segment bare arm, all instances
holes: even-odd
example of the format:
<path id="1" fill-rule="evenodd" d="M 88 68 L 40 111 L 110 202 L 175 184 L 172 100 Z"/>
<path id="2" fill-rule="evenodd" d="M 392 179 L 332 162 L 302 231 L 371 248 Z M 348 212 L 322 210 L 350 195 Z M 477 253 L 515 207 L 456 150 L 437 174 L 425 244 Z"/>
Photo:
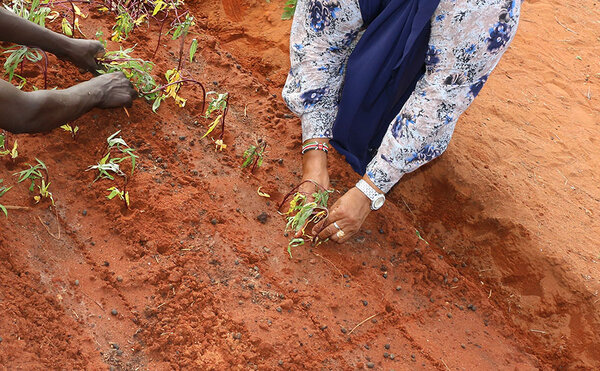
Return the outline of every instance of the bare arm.
<path id="1" fill-rule="evenodd" d="M 104 50 L 103 46 L 97 41 L 93 40 L 73 39 L 39 26 L 4 9 L 0 8 L 0 41 L 4 41 L 23 45 L 31 47 L 36 47 L 53 54 L 62 59 L 68 59 L 81 68 L 94 72 L 98 69 L 95 58 L 98 54 L 102 54 Z"/>
<path id="2" fill-rule="evenodd" d="M 126 77 L 121 73 L 113 73 L 111 74 L 103 75 L 64 90 L 44 90 L 32 92 L 22 92 L 11 84 L 0 80 L 0 128 L 15 133 L 28 133 L 48 131 L 75 119 L 95 107 L 104 108 L 111 108 L 123 106 L 129 106 L 137 94 Z"/>

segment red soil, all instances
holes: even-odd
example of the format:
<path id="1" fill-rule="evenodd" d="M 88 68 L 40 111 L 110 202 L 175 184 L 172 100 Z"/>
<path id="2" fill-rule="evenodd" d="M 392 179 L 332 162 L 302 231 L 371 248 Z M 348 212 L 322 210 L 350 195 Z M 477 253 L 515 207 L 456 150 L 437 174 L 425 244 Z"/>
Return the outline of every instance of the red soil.
<path id="1" fill-rule="evenodd" d="M 196 18 L 201 51 L 187 70 L 211 89 L 231 93 L 225 152 L 216 152 L 210 139 L 201 139 L 207 120 L 198 119 L 200 102 L 194 89 L 181 91 L 190 100 L 183 110 L 167 102 L 153 115 L 148 104 L 138 99 L 127 118 L 123 110 L 93 111 L 75 122 L 82 130 L 76 142 L 60 129 L 44 135 L 9 135 L 9 141 L 18 140 L 21 154 L 15 164 L 1 159 L 0 177 L 12 185 L 15 173 L 37 157 L 49 166 L 57 213 L 42 205 L 32 205 L 26 186 L 18 185 L 0 200 L 6 205 L 31 206 L 29 211 L 12 210 L 0 223 L 0 369 L 86 368 L 211 369 L 355 369 L 373 362 L 376 369 L 600 369 L 599 269 L 600 251 L 600 190 L 597 179 L 600 78 L 598 61 L 600 5 L 596 2 L 526 1 L 517 39 L 472 107 L 461 119 L 449 151 L 437 161 L 406 177 L 391 193 L 384 209 L 369 216 L 360 235 L 348 244 L 295 248 L 293 260 L 287 255 L 283 219 L 276 213 L 276 203 L 299 179 L 299 120 L 291 117 L 279 95 L 289 66 L 287 50 L 290 23 L 279 19 L 282 3 L 257 0 L 187 2 Z M 131 211 L 104 197 L 111 182 L 92 182 L 94 175 L 84 169 L 98 160 L 107 137 L 118 129 L 140 155 L 140 167 L 128 186 L 132 200 Z M 259 137 L 270 144 L 264 166 L 251 175 L 240 168 L 242 152 Z M 139 29 L 125 45 L 137 44 L 137 56 L 151 58 L 159 28 L 153 23 L 149 30 Z M 67 64 L 51 59 L 50 86 L 65 87 L 84 79 Z M 337 154 L 333 154 L 332 178 L 341 193 L 358 178 Z M 177 44 L 159 48 L 157 75 L 177 65 Z M 107 34 L 114 17 L 96 15 L 82 22 L 82 29 L 90 36 L 100 27 Z M 28 79 L 40 75 L 37 66 L 27 66 Z M 256 194 L 259 186 L 272 195 L 271 201 Z M 256 217 L 264 211 L 269 216 L 263 225 Z M 429 244 L 416 237 L 416 228 Z"/>

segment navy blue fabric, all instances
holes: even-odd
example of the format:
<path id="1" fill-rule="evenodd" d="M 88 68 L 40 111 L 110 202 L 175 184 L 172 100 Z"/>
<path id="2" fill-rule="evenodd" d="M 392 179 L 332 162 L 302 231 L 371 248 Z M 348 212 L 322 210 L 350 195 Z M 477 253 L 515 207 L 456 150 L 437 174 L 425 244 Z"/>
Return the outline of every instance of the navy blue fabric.
<path id="1" fill-rule="evenodd" d="M 359 0 L 361 11 L 366 30 L 348 60 L 345 80 L 339 105 L 339 109 L 333 129 L 332 145 L 341 153 L 356 172 L 363 175 L 369 162 L 376 153 L 391 122 L 401 109 L 414 90 L 416 83 L 426 70 L 424 65 L 431 29 L 430 20 L 441 0 Z"/>

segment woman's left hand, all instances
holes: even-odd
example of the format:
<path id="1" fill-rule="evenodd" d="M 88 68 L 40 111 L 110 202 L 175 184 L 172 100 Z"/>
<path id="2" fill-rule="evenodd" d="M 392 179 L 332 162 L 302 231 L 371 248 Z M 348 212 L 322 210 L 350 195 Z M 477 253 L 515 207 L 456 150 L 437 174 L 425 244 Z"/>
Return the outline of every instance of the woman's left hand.
<path id="1" fill-rule="evenodd" d="M 313 237 L 317 235 L 321 241 L 329 238 L 338 243 L 344 243 L 357 233 L 371 210 L 370 206 L 372 202 L 358 189 L 354 186 L 336 202 L 331 209 L 329 216 L 314 226 L 312 230 Z M 338 234 L 340 230 L 344 232 Z"/>

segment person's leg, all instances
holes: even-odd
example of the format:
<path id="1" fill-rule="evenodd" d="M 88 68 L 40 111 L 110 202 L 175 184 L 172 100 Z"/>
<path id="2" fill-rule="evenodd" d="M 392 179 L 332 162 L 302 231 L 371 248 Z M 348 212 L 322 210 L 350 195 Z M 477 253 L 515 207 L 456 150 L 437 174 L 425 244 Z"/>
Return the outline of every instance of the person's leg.
<path id="1" fill-rule="evenodd" d="M 121 72 L 98 76 L 88 81 L 63 90 L 43 90 L 31 92 L 23 92 L 7 82 L 0 80 L 0 128 L 15 133 L 28 133 L 48 131 L 77 118 L 95 107 L 104 108 L 111 108 L 123 106 L 130 106 L 132 101 L 137 95 L 130 82 Z"/>

